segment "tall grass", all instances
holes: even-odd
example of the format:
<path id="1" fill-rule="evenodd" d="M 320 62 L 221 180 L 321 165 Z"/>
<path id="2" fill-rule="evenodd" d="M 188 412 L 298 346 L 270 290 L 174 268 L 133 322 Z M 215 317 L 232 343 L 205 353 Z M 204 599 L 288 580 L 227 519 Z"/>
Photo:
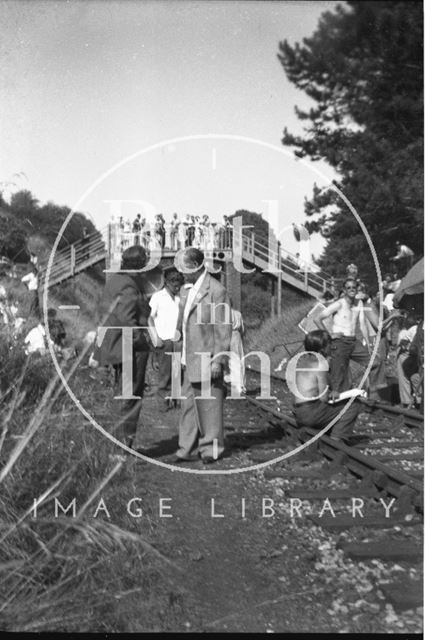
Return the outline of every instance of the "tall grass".
<path id="1" fill-rule="evenodd" d="M 3 426 L 0 455 L 0 485 L 2 497 L 0 505 L 0 629 L 4 631 L 121 632 L 171 630 L 180 626 L 182 601 L 178 569 L 149 542 L 149 531 L 141 534 L 140 527 L 125 511 L 129 487 L 140 463 L 132 458 L 125 462 L 111 459 L 111 446 L 95 430 L 89 429 L 55 377 L 49 358 L 25 359 L 4 335 L 0 333 L 0 351 L 5 358 L 1 379 L 3 400 L 0 411 Z M 75 498 L 76 517 L 53 512 L 55 497 L 65 507 Z M 108 506 L 111 520 L 102 513 L 94 519 L 94 510 L 101 496 Z M 87 386 L 81 371 L 75 381 L 76 385 Z M 32 509 L 35 500 L 39 501 L 36 518 Z M 70 367 L 65 375 L 75 375 Z"/>

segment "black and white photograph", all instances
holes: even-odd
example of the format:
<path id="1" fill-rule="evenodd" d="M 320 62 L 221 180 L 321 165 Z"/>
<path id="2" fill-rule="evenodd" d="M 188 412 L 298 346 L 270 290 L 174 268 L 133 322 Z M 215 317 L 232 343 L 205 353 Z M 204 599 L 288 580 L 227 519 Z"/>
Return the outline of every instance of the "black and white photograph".
<path id="1" fill-rule="evenodd" d="M 424 305 L 423 2 L 391 0 L 0 0 L 1 38 L 0 167 L 0 629 L 2 633 L 120 634 L 179 633 L 384 636 L 423 637 Z"/>

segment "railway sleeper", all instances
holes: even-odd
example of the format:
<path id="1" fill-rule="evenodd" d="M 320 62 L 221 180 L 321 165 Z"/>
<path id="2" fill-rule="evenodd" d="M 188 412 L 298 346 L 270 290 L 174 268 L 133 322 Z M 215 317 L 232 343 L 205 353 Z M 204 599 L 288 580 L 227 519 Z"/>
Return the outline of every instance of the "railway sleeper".
<path id="1" fill-rule="evenodd" d="M 346 542 L 342 541 L 337 543 L 337 548 L 342 549 L 345 555 L 354 560 L 361 561 L 375 559 L 380 559 L 386 561 L 397 562 L 401 561 L 413 563 L 420 563 L 423 556 L 422 546 L 413 542 L 403 542 L 402 545 L 400 540 L 390 539 L 383 539 L 383 540 L 368 542 Z"/>
<path id="2" fill-rule="evenodd" d="M 415 452 L 403 454 L 386 455 L 380 456 L 376 456 L 376 459 L 382 462 L 389 461 L 403 460 L 410 461 L 423 461 L 424 456 L 422 451 L 418 452 Z"/>
<path id="3" fill-rule="evenodd" d="M 399 495 L 395 503 L 394 508 L 395 513 L 401 516 L 405 516 L 414 512 L 416 507 L 419 506 L 417 502 L 422 503 L 422 497 L 414 490 L 406 486 L 400 487 Z"/>
<path id="4" fill-rule="evenodd" d="M 404 579 L 386 584 L 380 584 L 379 587 L 386 599 L 394 608 L 397 612 L 423 606 L 423 587 L 421 582 L 417 580 L 412 580 Z"/>
<path id="5" fill-rule="evenodd" d="M 400 517 L 395 517 L 385 518 L 384 516 L 374 515 L 353 518 L 352 515 L 348 514 L 340 514 L 333 516 L 325 515 L 321 517 L 317 515 L 309 514 L 307 516 L 315 525 L 327 530 L 345 530 L 357 527 L 365 528 L 384 529 L 388 529 L 396 526 L 403 527 L 421 524 L 421 520 L 417 519 L 413 519 L 409 521 L 405 521 L 405 519 Z"/>
<path id="6" fill-rule="evenodd" d="M 334 489 L 330 490 L 325 488 L 313 490 L 306 490 L 301 487 L 299 488 L 294 488 L 286 491 L 285 495 L 291 498 L 298 498 L 302 500 L 323 500 L 327 498 L 332 502 L 332 500 L 346 499 L 350 499 L 354 497 L 365 498 L 379 498 L 379 493 L 376 489 L 370 488 L 361 489 L 358 485 L 356 487 L 344 489 Z"/>
<path id="7" fill-rule="evenodd" d="M 328 479 L 338 474 L 341 470 L 333 469 L 328 463 L 324 463 L 319 469 L 312 469 L 308 467 L 303 467 L 288 469 L 277 468 L 275 469 L 268 469 L 264 471 L 264 477 L 267 479 L 282 478 L 286 479 L 297 478 L 320 479 Z"/>
<path id="8" fill-rule="evenodd" d="M 391 442 L 390 444 L 380 443 L 361 443 L 354 445 L 356 449 L 380 449 L 387 448 L 391 447 L 395 449 L 402 448 L 419 448 L 419 447 L 423 448 L 423 443 L 416 441 L 403 441 L 401 440 L 397 442 Z"/>

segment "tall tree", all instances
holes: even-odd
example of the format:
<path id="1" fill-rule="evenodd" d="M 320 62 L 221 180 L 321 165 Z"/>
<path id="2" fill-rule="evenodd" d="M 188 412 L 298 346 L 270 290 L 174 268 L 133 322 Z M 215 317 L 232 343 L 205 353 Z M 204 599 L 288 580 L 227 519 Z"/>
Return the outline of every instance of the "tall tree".
<path id="1" fill-rule="evenodd" d="M 261 214 L 243 209 L 244 210 L 238 210 L 233 214 L 228 217 L 231 222 L 236 217 L 242 217 L 242 226 L 251 228 L 243 229 L 243 233 L 249 234 L 251 231 L 254 235 L 255 241 L 262 243 L 265 247 L 269 247 L 269 223 L 263 218 Z M 269 285 L 269 277 L 265 274 L 255 271 L 257 272 L 242 275 L 242 283 L 245 284 L 249 282 L 254 285 L 260 287 L 265 290 L 267 290 Z"/>
<path id="2" fill-rule="evenodd" d="M 13 194 L 9 205 L 3 198 L 0 192 L 0 255 L 4 255 L 16 262 L 26 262 L 29 258 L 29 252 L 35 249 L 36 244 L 40 249 L 43 245 L 43 256 L 46 256 L 46 247 L 52 247 L 57 236 L 70 211 L 69 207 L 56 205 L 51 201 L 41 207 L 30 191 L 24 190 Z M 86 228 L 89 235 L 95 233 L 96 229 L 92 222 L 83 214 L 76 212 L 72 216 L 63 233 L 58 246 L 59 250 L 77 241 L 83 237 L 83 229 Z"/>
<path id="3" fill-rule="evenodd" d="M 357 210 L 370 235 L 383 269 L 389 269 L 396 239 L 408 244 L 418 255 L 422 255 L 423 218 L 423 142 L 422 135 L 423 117 L 423 52 L 422 3 L 387 0 L 363 2 L 352 0 L 345 7 L 338 5 L 335 11 L 322 14 L 317 30 L 312 36 L 291 47 L 287 41 L 280 43 L 278 57 L 290 81 L 311 98 L 313 105 L 307 112 L 296 108 L 297 117 L 305 123 L 304 135 L 293 135 L 285 127 L 282 143 L 294 147 L 296 155 L 314 160 L 324 159 L 340 174 L 336 184 Z M 359 225 L 339 196 L 333 190 L 315 188 L 312 197 L 305 204 L 306 215 L 320 214 L 317 220 L 306 222 L 310 231 L 323 231 L 325 223 L 329 239 L 320 261 L 322 268 L 337 276 L 342 274 L 347 263 L 353 261 L 359 264 L 363 276 L 371 282 L 376 280 L 371 254 Z"/>

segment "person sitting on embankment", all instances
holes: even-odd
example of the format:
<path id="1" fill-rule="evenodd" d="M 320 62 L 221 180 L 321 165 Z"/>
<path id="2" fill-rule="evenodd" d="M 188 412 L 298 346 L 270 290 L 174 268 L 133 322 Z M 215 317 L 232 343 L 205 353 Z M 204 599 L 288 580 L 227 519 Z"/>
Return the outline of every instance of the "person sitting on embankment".
<path id="1" fill-rule="evenodd" d="M 347 444 L 353 444 L 353 429 L 360 407 L 358 402 L 353 402 L 341 416 L 345 401 L 339 401 L 335 404 L 330 404 L 329 400 L 334 401 L 338 399 L 340 393 L 329 390 L 328 359 L 330 355 L 331 337 L 327 331 L 316 330 L 307 334 L 304 341 L 305 353 L 301 355 L 294 368 L 294 383 L 290 387 L 294 394 L 294 412 L 297 424 L 300 428 L 305 427 L 311 427 L 322 429 L 338 416 L 340 416 L 331 431 L 331 438 L 341 440 Z M 316 357 L 315 352 L 324 357 Z M 289 372 L 287 370 L 287 381 Z"/>

